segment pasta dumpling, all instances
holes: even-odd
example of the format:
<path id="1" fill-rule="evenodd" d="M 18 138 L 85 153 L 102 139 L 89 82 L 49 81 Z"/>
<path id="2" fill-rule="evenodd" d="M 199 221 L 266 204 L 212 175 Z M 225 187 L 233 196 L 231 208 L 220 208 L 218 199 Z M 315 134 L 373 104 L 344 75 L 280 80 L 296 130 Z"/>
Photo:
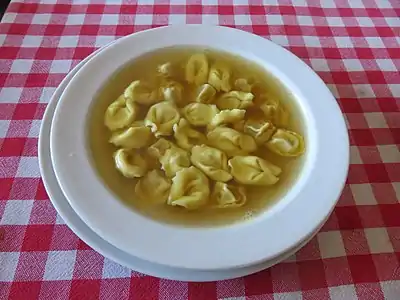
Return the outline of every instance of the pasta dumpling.
<path id="1" fill-rule="evenodd" d="M 253 94 L 249 92 L 236 91 L 232 91 L 222 95 L 218 98 L 216 103 L 219 109 L 223 110 L 234 109 L 244 109 L 249 107 L 253 105 L 254 94 L 253 96 Z"/>
<path id="2" fill-rule="evenodd" d="M 183 169 L 177 172 L 175 176 L 172 180 L 172 184 L 169 197 L 168 198 L 167 204 L 174 206 L 181 206 L 187 209 L 196 209 L 206 204 L 208 200 L 210 193 L 209 187 L 209 183 L 208 179 L 200 170 L 193 166 Z"/>
<path id="3" fill-rule="evenodd" d="M 275 125 L 282 126 L 287 126 L 289 115 L 288 113 L 280 103 L 271 97 L 265 94 L 262 98 L 263 102 L 260 106 L 260 108 L 264 114 L 267 119 L 267 120 L 271 120 Z"/>
<path id="4" fill-rule="evenodd" d="M 171 148 L 175 146 L 173 143 L 163 138 L 160 138 L 152 145 L 148 148 L 148 152 L 151 157 L 159 159 L 159 158 L 165 154 L 166 150 Z"/>
<path id="5" fill-rule="evenodd" d="M 230 110 L 223 110 L 216 114 L 209 125 L 209 128 L 214 128 L 220 125 L 225 124 L 234 124 L 243 120 L 245 116 L 246 111 L 245 110 L 237 109 L 234 109 Z"/>
<path id="6" fill-rule="evenodd" d="M 147 163 L 139 153 L 131 151 L 124 149 L 118 149 L 114 154 L 114 159 L 116 168 L 126 177 L 130 178 L 141 177 L 145 175 L 148 169 Z"/>
<path id="7" fill-rule="evenodd" d="M 158 74 L 164 77 L 168 78 L 173 76 L 173 67 L 171 62 L 167 62 L 167 63 L 162 64 L 157 67 L 157 70 Z"/>
<path id="8" fill-rule="evenodd" d="M 131 101 L 144 105 L 151 105 L 161 101 L 162 100 L 159 94 L 159 93 L 158 89 L 154 89 L 148 84 L 140 80 L 135 80 L 126 88 L 124 92 L 124 97 L 128 100 L 126 101 Z"/>
<path id="9" fill-rule="evenodd" d="M 228 68 L 224 65 L 217 63 L 210 68 L 210 71 L 208 77 L 208 83 L 214 87 L 217 91 L 229 92 L 231 90 L 230 77 L 230 72 Z"/>
<path id="10" fill-rule="evenodd" d="M 242 206 L 246 203 L 247 197 L 246 198 L 245 188 L 242 186 L 231 185 L 223 182 L 216 182 L 214 186 L 213 190 L 211 194 L 211 198 L 217 205 L 217 207 L 221 208 L 234 207 L 238 207 Z"/>
<path id="11" fill-rule="evenodd" d="M 149 145 L 152 140 L 152 134 L 149 128 L 144 126 L 143 122 L 138 121 L 133 123 L 130 127 L 121 131 L 114 132 L 109 140 L 109 142 L 113 144 L 118 147 L 121 147 L 127 149 L 138 149 Z"/>
<path id="12" fill-rule="evenodd" d="M 252 88 L 252 85 L 248 83 L 248 80 L 244 78 L 240 78 L 235 80 L 234 86 L 236 90 L 244 92 L 251 92 Z"/>
<path id="13" fill-rule="evenodd" d="M 183 114 L 189 123 L 195 126 L 205 126 L 209 124 L 214 117 L 219 111 L 217 107 L 215 105 L 199 103 L 190 103 L 183 108 Z"/>
<path id="14" fill-rule="evenodd" d="M 265 160 L 256 156 L 235 156 L 228 161 L 231 173 L 236 181 L 242 184 L 254 185 L 261 186 L 272 185 L 276 183 L 279 179 L 278 177 L 281 173 L 282 169 Z"/>
<path id="15" fill-rule="evenodd" d="M 203 84 L 207 82 L 208 70 L 209 70 L 208 61 L 206 55 L 203 53 L 199 53 L 192 55 L 189 59 L 186 65 L 185 72 L 185 77 L 187 82 L 192 84 L 199 85 Z"/>
<path id="16" fill-rule="evenodd" d="M 105 113 L 104 119 L 104 123 L 106 127 L 113 131 L 114 130 L 120 129 L 129 125 L 134 121 L 137 115 L 139 109 L 136 104 L 130 101 L 127 101 L 122 94 L 118 99 L 110 104 L 107 109 Z"/>
<path id="17" fill-rule="evenodd" d="M 216 94 L 216 91 L 214 87 L 207 83 L 206 83 L 197 88 L 195 100 L 197 102 L 208 104 L 212 102 Z"/>
<path id="18" fill-rule="evenodd" d="M 284 156 L 298 156 L 302 154 L 305 150 L 305 146 L 303 137 L 297 133 L 288 130 L 282 129 L 278 129 L 272 137 L 266 144 L 267 148 L 273 152 L 279 155 Z"/>
<path id="19" fill-rule="evenodd" d="M 186 151 L 178 147 L 173 145 L 173 146 L 165 150 L 165 152 L 159 159 L 160 164 L 162 169 L 165 173 L 167 177 L 173 177 L 178 171 L 191 165 L 190 160 L 189 153 Z"/>
<path id="20" fill-rule="evenodd" d="M 170 81 L 161 87 L 161 91 L 165 100 L 174 103 L 181 104 L 183 99 L 183 92 L 184 88 L 183 87 L 180 83 L 174 81 Z"/>
<path id="21" fill-rule="evenodd" d="M 166 203 L 169 193 L 171 185 L 171 180 L 164 177 L 160 171 L 156 170 L 153 170 L 149 172 L 138 181 L 135 187 L 135 194 L 143 201 L 150 201 L 154 203 L 158 203 L 161 204 Z"/>
<path id="22" fill-rule="evenodd" d="M 183 118 L 181 118 L 179 122 L 173 126 L 174 136 L 177 143 L 180 147 L 186 150 L 191 150 L 193 146 L 197 144 L 201 144 L 205 143 L 206 139 L 205 135 L 202 133 L 192 128 L 191 127 L 187 120 Z"/>
<path id="23" fill-rule="evenodd" d="M 244 124 L 244 129 L 243 127 L 244 132 L 252 136 L 255 140 L 258 145 L 261 145 L 265 143 L 269 140 L 276 130 L 275 126 L 272 123 L 268 121 L 259 120 L 253 119 L 248 119 Z"/>
<path id="24" fill-rule="evenodd" d="M 249 153 L 257 150 L 257 146 L 255 141 L 251 136 L 241 133 L 233 129 L 226 127 L 217 127 L 208 133 L 207 136 L 210 145 L 223 151 L 229 156 L 241 155 L 245 155 Z"/>
<path id="25" fill-rule="evenodd" d="M 228 159 L 225 153 L 215 148 L 209 147 L 205 145 L 195 146 L 192 148 L 191 159 L 192 164 L 198 168 L 202 171 L 213 180 L 224 182 L 231 180 L 233 176 L 229 173 L 228 166 Z"/>
<path id="26" fill-rule="evenodd" d="M 164 101 L 151 106 L 145 118 L 144 122 L 145 126 L 149 127 L 156 137 L 172 135 L 173 130 L 172 129 L 174 124 L 175 124 L 179 121 L 180 117 L 179 111 L 173 103 L 168 102 Z"/>

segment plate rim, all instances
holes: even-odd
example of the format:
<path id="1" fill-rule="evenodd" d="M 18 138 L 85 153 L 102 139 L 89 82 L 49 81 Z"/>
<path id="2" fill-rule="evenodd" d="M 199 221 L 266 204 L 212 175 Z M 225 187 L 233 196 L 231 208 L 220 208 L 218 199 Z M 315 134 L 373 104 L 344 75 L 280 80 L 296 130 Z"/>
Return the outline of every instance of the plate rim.
<path id="1" fill-rule="evenodd" d="M 261 218 L 229 227 L 197 230 L 164 225 L 148 219 L 130 210 L 121 203 L 117 203 L 114 196 L 100 182 L 90 164 L 83 145 L 86 143 L 82 129 L 86 120 L 80 112 L 75 112 L 73 99 L 82 94 L 87 97 L 94 94 L 89 92 L 85 95 L 85 91 L 99 84 L 87 79 L 89 74 L 96 73 L 96 65 L 106 65 L 105 69 L 116 68 L 110 60 L 125 47 L 141 44 L 137 51 L 148 52 L 155 45 L 168 45 L 167 37 L 172 38 L 172 34 L 179 36 L 179 40 L 187 41 L 217 38 L 208 31 L 210 27 L 202 25 L 177 26 L 162 27 L 141 32 L 122 38 L 102 52 L 91 58 L 86 65 L 77 72 L 64 92 L 55 111 L 55 123 L 51 131 L 51 153 L 56 176 L 64 193 L 73 208 L 84 222 L 101 237 L 120 249 L 144 260 L 174 267 L 208 270 L 236 268 L 254 264 L 278 256 L 303 240 L 331 213 L 339 197 L 345 183 L 348 168 L 349 152 L 348 134 L 342 114 L 335 99 L 324 83 L 305 63 L 283 48 L 263 38 L 231 28 L 214 26 L 212 33 L 220 39 L 216 43 L 225 42 L 224 47 L 238 39 L 247 40 L 239 48 L 248 49 L 257 45 L 268 51 L 268 56 L 281 59 L 272 63 L 280 67 L 272 72 L 287 84 L 291 83 L 290 91 L 303 96 L 301 105 L 314 104 L 306 107 L 306 113 L 315 112 L 307 116 L 309 144 L 308 160 L 315 163 L 304 169 L 304 174 L 285 196 Z M 312 204 L 311 208 L 302 213 L 301 226 L 288 226 L 292 219 L 303 207 Z M 312 82 L 313 92 L 323 99 L 329 99 L 322 105 L 316 101 L 316 97 L 312 92 L 297 88 L 302 83 L 306 85 Z M 321 195 L 308 179 L 312 171 L 314 184 L 331 196 Z M 260 246 L 258 236 L 266 236 L 275 243 L 265 243 Z M 330 129 L 329 134 L 334 137 L 334 143 L 322 134 L 322 129 Z M 146 229 L 146 234 L 141 234 L 129 229 L 139 226 Z M 262 51 L 251 48 L 258 56 L 271 63 Z M 329 157 L 325 151 L 332 152 L 330 147 L 336 147 L 337 157 Z M 270 224 L 280 224 L 279 240 L 276 237 L 276 232 Z M 329 116 L 322 117 L 317 114 L 318 110 L 329 112 Z M 330 170 L 330 179 L 324 181 L 325 169 Z M 239 248 L 243 241 L 255 247 Z M 96 191 L 96 201 L 101 201 L 103 205 L 97 205 L 92 198 Z M 225 233 L 227 229 L 235 231 L 235 237 Z M 218 252 L 230 253 L 221 257 Z M 103 222 L 110 217 L 114 222 Z M 75 118 L 72 125 L 71 117 L 74 113 Z M 319 201 L 309 202 L 316 197 Z M 63 129 L 68 126 L 68 133 Z M 148 236 L 157 237 L 149 240 Z M 299 194 L 294 198 L 295 191 Z M 190 239 L 191 243 L 184 243 Z"/>

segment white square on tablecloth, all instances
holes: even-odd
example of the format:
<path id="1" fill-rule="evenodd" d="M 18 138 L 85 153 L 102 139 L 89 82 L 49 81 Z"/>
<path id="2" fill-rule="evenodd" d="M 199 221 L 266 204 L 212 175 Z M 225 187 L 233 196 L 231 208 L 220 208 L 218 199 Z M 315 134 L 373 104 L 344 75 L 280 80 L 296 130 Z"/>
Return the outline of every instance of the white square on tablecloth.
<path id="1" fill-rule="evenodd" d="M 400 27 L 400 18 L 396 17 L 386 17 L 384 18 L 388 26 L 393 28 L 394 27 Z"/>
<path id="2" fill-rule="evenodd" d="M 365 8 L 364 3 L 363 5 L 363 0 L 350 0 L 352 1 L 348 1 L 348 5 L 352 8 Z"/>
<path id="3" fill-rule="evenodd" d="M 135 17 L 134 21 L 134 25 L 151 25 L 153 20 L 153 15 L 151 14 L 137 14 Z"/>
<path id="4" fill-rule="evenodd" d="M 40 177 L 39 165 L 37 157 L 21 157 L 18 168 L 17 172 L 16 177 L 20 177 L 35 178 Z"/>
<path id="5" fill-rule="evenodd" d="M 267 20 L 267 24 L 270 25 L 284 25 L 284 23 L 281 15 L 266 15 Z"/>
<path id="6" fill-rule="evenodd" d="M 61 36 L 59 42 L 58 47 L 67 47 L 74 48 L 78 45 L 79 39 L 79 37 L 77 36 Z"/>
<path id="7" fill-rule="evenodd" d="M 397 199 L 400 204 L 400 182 L 393 182 L 391 183 L 395 192 L 396 196 Z"/>
<path id="8" fill-rule="evenodd" d="M 373 37 L 365 37 L 365 39 L 367 42 L 369 47 L 372 48 L 386 48 L 386 47 L 381 38 L 377 36 Z"/>
<path id="9" fill-rule="evenodd" d="M 65 251 L 50 251 L 48 255 L 45 268 L 45 272 L 43 278 L 45 280 L 71 280 L 73 276 L 74 267 L 76 258 L 76 250 L 69 250 Z"/>
<path id="10" fill-rule="evenodd" d="M 319 38 L 315 36 L 303 36 L 304 42 L 305 42 L 305 46 L 310 47 L 315 47 L 320 48 L 321 46 L 321 44 Z"/>
<path id="11" fill-rule="evenodd" d="M 41 36 L 37 36 L 25 35 L 22 42 L 22 47 L 38 47 L 41 45 L 43 37 Z"/>
<path id="12" fill-rule="evenodd" d="M 302 294 L 302 292 L 285 292 L 281 293 L 275 293 L 273 294 L 274 300 L 299 300 L 303 299 Z"/>
<path id="13" fill-rule="evenodd" d="M 327 17 L 326 19 L 329 26 L 334 27 L 343 27 L 345 26 L 342 18 L 340 17 Z"/>
<path id="14" fill-rule="evenodd" d="M 182 24 L 186 24 L 186 15 L 182 14 L 170 14 L 168 20 L 170 25 Z"/>
<path id="15" fill-rule="evenodd" d="M 350 146 L 350 163 L 353 164 L 363 164 L 363 162 L 362 160 L 357 146 Z"/>
<path id="16" fill-rule="evenodd" d="M 393 61 L 389 58 L 387 59 L 376 59 L 375 61 L 378 65 L 380 70 L 385 71 L 397 71 L 397 67 L 394 65 Z"/>
<path id="17" fill-rule="evenodd" d="M 384 163 L 399 163 L 400 161 L 400 153 L 399 148 L 395 145 L 377 145 L 380 155 L 381 158 Z"/>
<path id="18" fill-rule="evenodd" d="M 343 63 L 345 66 L 347 71 L 351 72 L 358 71 L 364 71 L 364 68 L 359 59 L 343 59 Z"/>
<path id="19" fill-rule="evenodd" d="M 56 89 L 55 87 L 44 87 L 42 90 L 41 97 L 40 95 L 39 103 L 48 103 L 50 100 Z"/>
<path id="20" fill-rule="evenodd" d="M 52 16 L 52 14 L 41 13 L 37 13 L 36 15 L 35 13 L 32 19 L 32 24 L 34 24 L 45 25 L 50 24 L 50 20 Z"/>
<path id="21" fill-rule="evenodd" d="M 324 8 L 336 8 L 335 1 L 336 0 L 324 0 L 320 2 L 321 7 Z"/>
<path id="22" fill-rule="evenodd" d="M 389 90 L 390 88 L 391 93 L 393 96 L 394 97 L 400 97 L 400 84 L 388 84 Z"/>
<path id="23" fill-rule="evenodd" d="M 9 282 L 13 281 L 18 263 L 20 254 L 19 252 L 0 252 L 0 281 Z"/>
<path id="24" fill-rule="evenodd" d="M 203 24 L 215 25 L 219 24 L 219 19 L 217 14 L 206 14 L 202 15 L 202 20 Z"/>
<path id="25" fill-rule="evenodd" d="M 22 94 L 23 88 L 17 87 L 2 87 L 4 88 L 0 89 L 0 103 L 18 103 L 20 99 Z"/>
<path id="26" fill-rule="evenodd" d="M 360 98 L 375 98 L 376 96 L 370 84 L 353 84 L 353 88 L 355 89 L 357 97 Z"/>
<path id="27" fill-rule="evenodd" d="M 391 300 L 397 300 L 399 299 L 400 291 L 400 280 L 393 280 L 391 281 L 386 281 L 380 282 L 381 287 L 384 295 L 384 299 Z"/>
<path id="28" fill-rule="evenodd" d="M 351 190 L 356 204 L 359 205 L 376 205 L 377 203 L 376 199 L 373 192 L 370 184 L 351 184 L 350 187 Z"/>
<path id="29" fill-rule="evenodd" d="M 42 121 L 40 120 L 32 120 L 30 130 L 28 136 L 28 137 L 33 138 L 38 138 L 40 131 L 40 129 Z"/>
<path id="30" fill-rule="evenodd" d="M 301 16 L 296 16 L 297 20 L 298 20 L 298 24 L 302 26 L 313 26 L 314 24 L 311 16 L 305 16 L 299 15 Z"/>
<path id="31" fill-rule="evenodd" d="M 338 48 L 352 48 L 353 46 L 353 42 L 350 37 L 342 36 L 336 36 L 334 37 L 333 37 L 336 43 Z"/>
<path id="32" fill-rule="evenodd" d="M 15 19 L 16 19 L 17 13 L 8 12 L 4 14 L 1 20 L 2 23 L 14 23 Z"/>
<path id="33" fill-rule="evenodd" d="M 393 253 L 393 247 L 389 238 L 386 228 L 367 228 L 365 229 L 364 229 L 368 244 L 370 249 L 370 253 Z"/>
<path id="34" fill-rule="evenodd" d="M 354 285 L 340 285 L 342 286 L 330 287 L 329 288 L 329 292 L 331 299 L 341 299 L 346 300 L 357 299 L 357 296 Z"/>
<path id="35" fill-rule="evenodd" d="M 95 47 L 101 47 L 106 45 L 114 41 L 115 39 L 115 37 L 113 36 L 104 36 L 98 35 L 100 36 L 96 36 Z"/>
<path id="36" fill-rule="evenodd" d="M 321 256 L 323 258 L 328 258 L 341 257 L 346 255 L 342 237 L 340 231 L 330 231 L 328 232 L 320 232 L 317 236 L 318 239 Z"/>
<path id="37" fill-rule="evenodd" d="M 313 70 L 318 71 L 322 71 L 329 72 L 330 70 L 329 66 L 326 59 L 310 59 L 311 65 Z"/>
<path id="38" fill-rule="evenodd" d="M 33 60 L 29 59 L 17 59 L 13 61 L 11 68 L 10 73 L 23 73 L 27 74 L 30 72 L 33 62 Z"/>
<path id="39" fill-rule="evenodd" d="M 66 23 L 66 25 L 80 25 L 84 24 L 85 14 L 69 14 Z"/>
<path id="40" fill-rule="evenodd" d="M 0 120 L 0 138 L 5 138 L 7 134 L 10 123 L 10 120 Z"/>
<path id="41" fill-rule="evenodd" d="M 231 297 L 223 298 L 219 298 L 219 300 L 246 300 L 246 297 L 244 296 L 241 296 L 237 297 Z"/>
<path id="42" fill-rule="evenodd" d="M 72 60 L 68 59 L 64 60 L 53 60 L 52 65 L 51 63 L 50 73 L 67 73 L 70 71 L 71 67 Z"/>
<path id="43" fill-rule="evenodd" d="M 301 7 L 307 7 L 308 5 L 307 1 L 305 0 L 291 0 L 291 4 L 294 6 Z M 264 0 L 264 4 L 268 5 L 269 3 L 269 1 L 268 0 Z"/>
<path id="44" fill-rule="evenodd" d="M 0 221 L 0 225 L 25 225 L 29 224 L 30 216 L 32 210 L 33 204 L 33 200 L 8 200 L 6 204 L 5 209 L 3 216 Z"/>
<path id="45" fill-rule="evenodd" d="M 101 18 L 100 24 L 103 26 L 106 25 L 118 25 L 119 23 L 119 15 L 117 14 L 103 14 Z"/>
<path id="46" fill-rule="evenodd" d="M 102 274 L 102 278 L 126 278 L 130 277 L 131 273 L 131 269 L 124 267 L 117 263 L 105 257 L 104 261 Z"/>
<path id="47" fill-rule="evenodd" d="M 356 17 L 356 19 L 360 27 L 375 27 L 374 23 L 373 23 L 371 18 L 369 17 Z"/>
<path id="48" fill-rule="evenodd" d="M 247 14 L 236 14 L 238 15 L 234 15 L 235 26 L 236 25 L 251 25 L 252 23 L 251 16 Z"/>
<path id="49" fill-rule="evenodd" d="M 370 112 L 364 114 L 366 120 L 368 124 L 369 128 L 388 128 L 388 125 L 384 116 L 383 113 L 379 112 Z"/>
<path id="50" fill-rule="evenodd" d="M 271 35 L 270 38 L 270 40 L 279 45 L 284 46 L 288 46 L 289 44 L 288 38 L 286 36 L 280 35 Z"/>

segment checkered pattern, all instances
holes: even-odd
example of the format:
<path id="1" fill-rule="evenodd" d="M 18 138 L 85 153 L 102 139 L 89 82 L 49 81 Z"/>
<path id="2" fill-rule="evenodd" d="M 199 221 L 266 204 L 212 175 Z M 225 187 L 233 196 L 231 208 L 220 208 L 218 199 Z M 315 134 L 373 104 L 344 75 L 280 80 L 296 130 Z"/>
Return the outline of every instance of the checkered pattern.
<path id="1" fill-rule="evenodd" d="M 207 0 L 160 0 L 114 1 L 62 0 L 33 1 L 13 0 L 0 23 L 0 299 L 191 299 L 236 299 L 400 299 L 400 35 L 400 2 L 396 0 Z M 99 47 L 124 35 L 161 25 L 186 23 L 218 24 L 235 27 L 263 36 L 287 48 L 312 67 L 327 84 L 336 97 L 345 115 L 351 140 L 351 164 L 347 183 L 336 209 L 319 234 L 293 257 L 282 263 L 257 274 L 234 280 L 198 284 L 162 280 L 132 272 L 101 256 L 76 237 L 62 221 L 50 203 L 39 174 L 37 151 L 38 134 L 42 117 L 50 97 L 64 76 L 82 59 Z"/>

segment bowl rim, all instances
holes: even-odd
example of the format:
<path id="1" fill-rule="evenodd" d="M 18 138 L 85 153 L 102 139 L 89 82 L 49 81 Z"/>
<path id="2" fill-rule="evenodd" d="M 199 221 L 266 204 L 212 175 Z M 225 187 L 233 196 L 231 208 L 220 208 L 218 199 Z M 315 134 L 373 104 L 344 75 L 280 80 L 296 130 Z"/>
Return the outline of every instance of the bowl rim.
<path id="1" fill-rule="evenodd" d="M 152 262 L 173 267 L 203 270 L 228 269 L 247 266 L 274 258 L 297 244 L 317 228 L 320 223 L 332 212 L 345 183 L 349 162 L 349 144 L 346 126 L 340 109 L 330 91 L 318 76 L 304 63 L 288 51 L 263 38 L 239 30 L 226 27 L 198 25 L 183 25 L 163 27 L 144 31 L 122 38 L 94 56 L 75 75 L 65 90 L 56 109 L 50 136 L 51 142 L 51 155 L 57 179 L 63 192 L 73 208 L 82 220 L 101 237 L 118 248 L 139 258 Z M 225 227 L 207 228 L 184 228 L 156 222 L 133 211 L 120 202 L 104 185 L 90 162 L 86 139 L 86 120 L 94 95 L 108 78 L 125 63 L 143 54 L 159 48 L 180 45 L 204 46 L 218 49 L 241 55 L 265 67 L 283 83 L 294 94 L 305 117 L 308 150 L 301 175 L 289 192 L 270 209 L 252 221 L 240 223 Z M 301 219 L 295 218 L 301 212 Z"/>

